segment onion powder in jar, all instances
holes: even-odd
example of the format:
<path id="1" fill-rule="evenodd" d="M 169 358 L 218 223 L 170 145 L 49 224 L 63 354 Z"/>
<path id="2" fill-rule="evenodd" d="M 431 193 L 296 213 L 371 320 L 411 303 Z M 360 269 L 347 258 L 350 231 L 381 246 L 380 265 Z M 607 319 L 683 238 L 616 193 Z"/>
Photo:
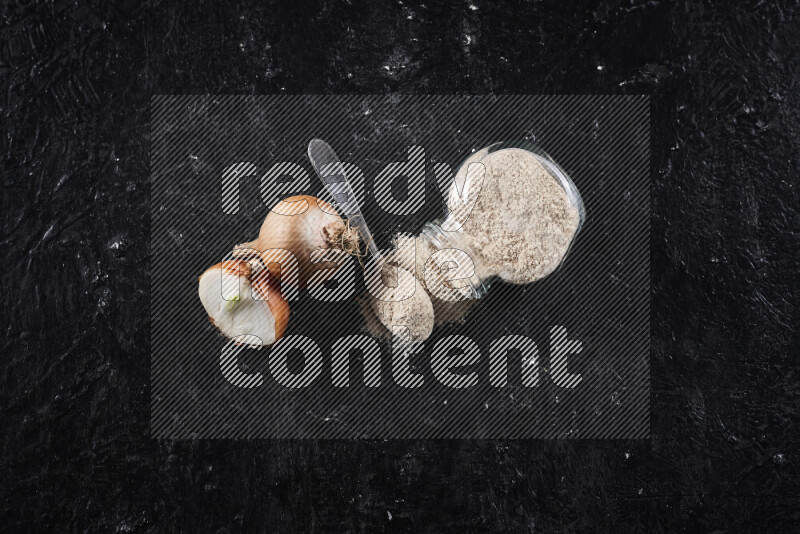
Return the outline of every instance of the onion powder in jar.
<path id="1" fill-rule="evenodd" d="M 443 229 L 457 229 L 446 234 L 458 234 L 457 240 L 466 245 L 475 262 L 481 266 L 484 287 L 486 278 L 497 276 L 510 283 L 527 284 L 543 278 L 551 273 L 561 264 L 585 218 L 585 212 L 581 198 L 573 182 L 546 154 L 531 145 L 498 143 L 475 153 L 463 163 L 450 187 L 447 201 L 448 215 L 439 226 Z M 477 172 L 482 164 L 484 172 Z"/>

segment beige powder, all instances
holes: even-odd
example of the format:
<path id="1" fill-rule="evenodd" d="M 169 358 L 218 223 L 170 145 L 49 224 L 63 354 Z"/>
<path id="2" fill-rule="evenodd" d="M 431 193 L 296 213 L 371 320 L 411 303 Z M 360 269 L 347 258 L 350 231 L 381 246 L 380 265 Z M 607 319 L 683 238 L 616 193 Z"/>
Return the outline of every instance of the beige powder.
<path id="1" fill-rule="evenodd" d="M 438 249 L 428 240 L 421 236 L 413 237 L 406 235 L 399 235 L 394 241 L 395 255 L 393 259 L 403 268 L 415 274 L 420 283 L 430 295 L 436 324 L 459 322 L 465 317 L 476 301 L 470 298 L 471 290 L 463 286 L 466 282 L 458 279 L 465 277 L 467 273 L 455 272 L 448 269 L 451 260 L 458 264 L 458 258 L 450 258 L 451 253 L 447 250 L 435 255 Z M 448 280 L 457 280 L 452 282 Z"/>
<path id="2" fill-rule="evenodd" d="M 430 296 L 414 276 L 397 276 L 403 268 L 390 266 L 383 269 L 382 275 L 384 284 L 380 289 L 377 297 L 369 296 L 369 303 L 372 312 L 385 329 L 385 336 L 391 336 L 394 326 L 404 326 L 408 328 L 411 341 L 424 341 L 430 336 L 434 323 L 434 312 Z M 410 284 L 414 284 L 413 293 L 409 298 L 397 301 L 393 300 L 406 293 L 410 288 Z M 368 321 L 368 326 L 373 328 L 377 325 Z"/>

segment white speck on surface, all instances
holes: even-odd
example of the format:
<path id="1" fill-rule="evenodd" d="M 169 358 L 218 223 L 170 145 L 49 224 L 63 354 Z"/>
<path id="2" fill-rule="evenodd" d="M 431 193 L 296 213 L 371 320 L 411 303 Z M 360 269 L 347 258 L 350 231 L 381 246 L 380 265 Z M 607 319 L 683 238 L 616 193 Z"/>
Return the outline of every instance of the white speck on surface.
<path id="1" fill-rule="evenodd" d="M 389 521 L 392 521 L 393 517 L 390 511 L 387 510 L 387 516 Z"/>
<path id="2" fill-rule="evenodd" d="M 471 11 L 477 11 L 478 9 L 478 7 L 477 6 L 473 4 L 469 4 L 469 6 L 468 6 Z"/>
<path id="3" fill-rule="evenodd" d="M 604 70 L 604 66 L 600 65 L 597 65 L 596 69 L 599 71 L 600 71 Z"/>

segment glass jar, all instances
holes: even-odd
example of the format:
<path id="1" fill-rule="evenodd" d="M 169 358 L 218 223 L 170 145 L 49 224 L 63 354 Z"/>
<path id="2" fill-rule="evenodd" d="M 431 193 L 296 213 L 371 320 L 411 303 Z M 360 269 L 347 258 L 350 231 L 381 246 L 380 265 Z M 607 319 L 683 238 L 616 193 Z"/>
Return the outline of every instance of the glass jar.
<path id="1" fill-rule="evenodd" d="M 550 274 L 563 263 L 585 219 L 585 209 L 579 192 L 567 173 L 545 152 L 528 142 L 496 143 L 474 153 L 461 164 L 448 191 L 446 216 L 425 225 L 418 239 L 417 248 L 428 252 L 455 249 L 462 251 L 472 259 L 474 272 L 462 272 L 459 281 L 458 293 L 470 299 L 478 299 L 485 296 L 494 277 L 516 284 L 531 283 Z M 448 258 L 439 254 L 439 261 L 433 264 L 434 269 L 441 268 Z M 423 260 L 429 270 L 432 264 Z"/>

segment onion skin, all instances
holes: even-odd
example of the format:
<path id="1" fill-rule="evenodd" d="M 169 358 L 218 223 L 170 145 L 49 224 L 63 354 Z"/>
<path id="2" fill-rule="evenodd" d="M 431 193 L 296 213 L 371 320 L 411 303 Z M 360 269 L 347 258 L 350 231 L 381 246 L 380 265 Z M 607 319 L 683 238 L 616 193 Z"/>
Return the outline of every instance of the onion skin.
<path id="1" fill-rule="evenodd" d="M 291 280 L 282 274 L 274 261 L 281 256 L 280 252 L 270 252 L 271 249 L 281 249 L 291 252 L 297 260 L 299 275 L 297 279 L 300 288 L 306 288 L 309 281 L 316 271 L 325 270 L 329 271 L 329 276 L 319 277 L 313 285 L 322 285 L 335 274 L 336 262 L 325 262 L 311 263 L 310 254 L 317 249 L 349 248 L 352 253 L 352 243 L 337 242 L 334 236 L 341 234 L 346 225 L 331 204 L 312 196 L 306 195 L 297 195 L 285 199 L 272 209 L 265 219 L 261 227 L 258 238 L 250 242 L 239 245 L 234 249 L 233 254 L 244 258 L 259 256 L 275 277 L 285 282 Z"/>
<path id="2" fill-rule="evenodd" d="M 254 290 L 258 292 L 262 299 L 267 299 L 267 303 L 275 319 L 275 337 L 276 341 L 283 337 L 288 325 L 290 313 L 288 301 L 284 298 L 280 288 L 279 282 L 272 276 L 261 276 L 254 280 L 251 280 Z"/>

